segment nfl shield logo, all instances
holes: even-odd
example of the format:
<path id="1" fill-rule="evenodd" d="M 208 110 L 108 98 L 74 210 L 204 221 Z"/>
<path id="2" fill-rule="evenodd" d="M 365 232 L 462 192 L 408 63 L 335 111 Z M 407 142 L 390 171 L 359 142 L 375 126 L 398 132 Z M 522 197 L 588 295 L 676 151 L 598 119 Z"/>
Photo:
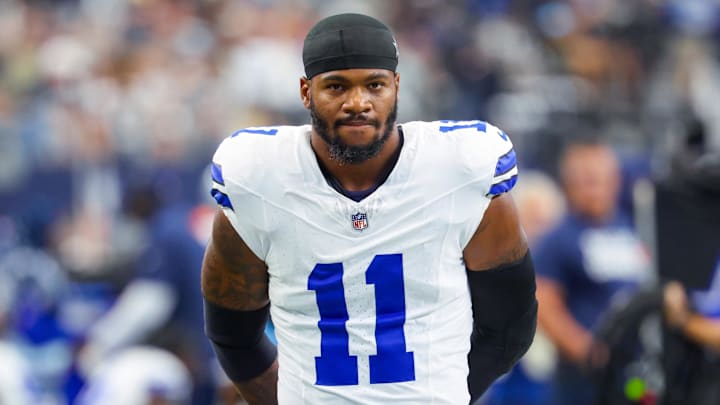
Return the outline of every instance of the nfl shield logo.
<path id="1" fill-rule="evenodd" d="M 356 230 L 361 231 L 368 227 L 367 215 L 368 214 L 359 212 L 351 216 L 353 227 Z"/>

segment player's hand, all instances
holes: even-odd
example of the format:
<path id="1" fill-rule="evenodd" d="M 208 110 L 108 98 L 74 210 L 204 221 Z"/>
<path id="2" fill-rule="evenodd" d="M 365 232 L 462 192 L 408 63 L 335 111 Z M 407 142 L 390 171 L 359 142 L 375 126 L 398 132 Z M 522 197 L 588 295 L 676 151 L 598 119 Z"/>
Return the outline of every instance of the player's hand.
<path id="1" fill-rule="evenodd" d="M 690 311 L 686 292 L 683 286 L 678 282 L 673 281 L 667 284 L 664 289 L 664 312 L 667 323 L 673 328 L 682 329 L 686 323 L 690 316 Z"/>

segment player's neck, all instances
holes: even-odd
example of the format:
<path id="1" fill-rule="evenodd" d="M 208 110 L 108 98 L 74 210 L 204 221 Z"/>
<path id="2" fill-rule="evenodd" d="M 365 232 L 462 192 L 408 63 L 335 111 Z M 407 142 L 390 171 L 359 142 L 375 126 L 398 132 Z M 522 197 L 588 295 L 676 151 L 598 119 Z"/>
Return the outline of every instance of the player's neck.
<path id="1" fill-rule="evenodd" d="M 331 158 L 326 144 L 321 140 L 319 136 L 313 136 L 311 142 L 316 155 L 320 164 L 325 172 L 331 176 L 339 186 L 348 191 L 361 191 L 377 186 L 378 182 L 384 181 L 388 176 L 398 157 L 401 146 L 400 134 L 397 125 L 394 128 L 378 155 L 361 163 L 355 164 L 342 164 Z"/>

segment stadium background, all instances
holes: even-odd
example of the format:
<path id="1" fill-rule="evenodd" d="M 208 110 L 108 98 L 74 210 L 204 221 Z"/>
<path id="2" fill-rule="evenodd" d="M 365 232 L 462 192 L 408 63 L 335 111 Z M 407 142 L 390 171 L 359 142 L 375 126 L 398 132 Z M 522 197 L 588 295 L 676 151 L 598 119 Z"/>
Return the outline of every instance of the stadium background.
<path id="1" fill-rule="evenodd" d="M 523 170 L 555 178 L 558 147 L 569 137 L 597 134 L 612 144 L 621 155 L 625 185 L 621 205 L 632 213 L 631 189 L 638 179 L 659 177 L 671 170 L 678 151 L 702 142 L 710 149 L 720 150 L 720 2 L 713 0 L 567 0 L 563 1 L 459 0 L 330 1 L 310 0 L 133 0 L 6 0 L 0 3 L 0 302 L 0 343 L 18 353 L 32 382 L 23 385 L 36 396 L 32 403 L 59 404 L 71 403 L 83 385 L 75 364 L 88 332 L 138 270 L 138 256 L 154 222 L 138 220 L 138 205 L 149 202 L 159 207 L 192 206 L 188 219 L 190 233 L 200 241 L 207 236 L 207 213 L 210 206 L 208 162 L 219 141 L 241 127 L 308 123 L 308 115 L 299 101 L 298 78 L 302 75 L 301 52 L 303 34 L 321 17 L 338 12 L 357 11 L 378 17 L 394 29 L 400 49 L 401 91 L 398 120 L 481 119 L 496 124 L 512 136 Z M 7 361 L 0 359 L 0 393 L 4 374 Z"/>

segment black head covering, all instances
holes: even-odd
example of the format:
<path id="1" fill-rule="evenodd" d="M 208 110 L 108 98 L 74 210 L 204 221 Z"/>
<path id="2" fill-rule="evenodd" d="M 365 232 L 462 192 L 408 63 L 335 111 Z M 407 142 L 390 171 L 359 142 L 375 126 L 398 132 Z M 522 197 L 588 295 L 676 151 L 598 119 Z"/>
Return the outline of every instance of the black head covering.
<path id="1" fill-rule="evenodd" d="M 306 77 L 311 78 L 318 74 L 334 70 L 358 68 L 377 68 L 390 70 L 395 72 L 398 62 L 398 54 L 397 45 L 389 28 L 377 19 L 361 14 L 339 14 L 321 20 L 310 30 L 305 39 L 303 50 L 303 59 Z"/>

